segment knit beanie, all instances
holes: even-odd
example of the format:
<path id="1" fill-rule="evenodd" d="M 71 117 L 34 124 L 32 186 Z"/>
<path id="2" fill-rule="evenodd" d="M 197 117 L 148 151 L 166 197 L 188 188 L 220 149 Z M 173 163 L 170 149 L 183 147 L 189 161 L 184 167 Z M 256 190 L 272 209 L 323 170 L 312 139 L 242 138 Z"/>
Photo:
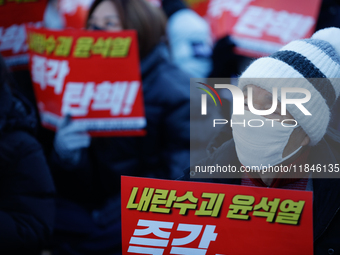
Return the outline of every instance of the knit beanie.
<path id="1" fill-rule="evenodd" d="M 288 44 L 272 55 L 255 60 L 241 75 L 238 84 L 241 90 L 247 85 L 255 85 L 272 93 L 272 87 L 278 87 L 278 100 L 281 101 L 280 87 L 294 87 L 307 89 L 311 94 L 311 99 L 302 105 L 313 115 L 307 117 L 295 104 L 287 104 L 287 110 L 294 118 L 310 138 L 310 146 L 317 144 L 322 139 L 326 132 L 330 119 L 330 111 L 340 93 L 340 29 L 332 27 L 317 31 L 310 39 L 305 39 L 293 41 Z M 296 99 L 305 97 L 300 93 L 288 93 L 287 98 L 292 99 Z M 291 78 L 289 79 L 277 79 L 279 78 Z"/>

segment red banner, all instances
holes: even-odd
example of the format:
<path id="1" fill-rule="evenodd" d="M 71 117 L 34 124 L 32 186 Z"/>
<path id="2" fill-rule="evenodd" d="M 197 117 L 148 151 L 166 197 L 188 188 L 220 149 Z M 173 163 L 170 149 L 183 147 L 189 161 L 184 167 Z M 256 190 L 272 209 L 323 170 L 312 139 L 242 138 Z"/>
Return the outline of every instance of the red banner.
<path id="1" fill-rule="evenodd" d="M 108 32 L 72 30 L 66 31 L 54 31 L 43 29 L 28 28 L 30 55 L 30 68 L 39 110 L 42 122 L 45 127 L 53 129 L 59 124 L 63 116 L 71 115 L 74 122 L 87 129 L 92 136 L 120 136 L 145 135 L 146 118 L 145 120 L 137 37 L 136 31 Z"/>
<path id="2" fill-rule="evenodd" d="M 48 0 L 0 0 L 0 53 L 4 58 L 7 65 L 12 68 L 28 68 L 28 47 L 26 41 L 26 35 L 25 24 L 32 24 L 38 27 L 42 26 L 43 16 L 46 6 Z"/>
<path id="3" fill-rule="evenodd" d="M 123 254 L 152 254 L 156 255 L 169 254 L 194 255 L 229 255 L 259 254 L 263 255 L 313 254 L 313 237 L 312 192 L 252 187 L 233 185 L 161 180 L 123 176 L 121 180 L 122 208 L 122 236 Z"/>
<path id="4" fill-rule="evenodd" d="M 286 44 L 293 40 L 310 37 L 313 33 L 319 11 L 321 0 L 305 0 L 301 1 L 287 0 L 270 1 L 266 0 L 211 0 L 206 7 L 206 18 L 210 24 L 214 38 L 217 39 L 227 35 L 231 35 L 231 39 L 235 42 L 238 52 L 244 55 L 252 57 L 257 57 L 271 54 Z"/>

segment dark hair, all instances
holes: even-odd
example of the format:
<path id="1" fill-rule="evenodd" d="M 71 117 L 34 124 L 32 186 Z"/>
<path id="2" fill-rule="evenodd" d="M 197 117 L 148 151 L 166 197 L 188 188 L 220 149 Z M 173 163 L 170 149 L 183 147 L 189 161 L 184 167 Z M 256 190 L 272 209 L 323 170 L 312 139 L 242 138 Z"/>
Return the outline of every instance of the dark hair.
<path id="1" fill-rule="evenodd" d="M 134 29 L 137 31 L 138 35 L 140 58 L 142 59 L 147 56 L 158 43 L 160 43 L 165 36 L 166 32 L 166 18 L 164 12 L 160 9 L 147 2 L 144 0 L 95 0 L 90 9 L 88 15 L 87 20 L 86 27 L 88 27 L 88 23 L 91 16 L 94 11 L 98 5 L 104 1 L 109 1 L 114 4 L 119 14 L 123 29 Z"/>

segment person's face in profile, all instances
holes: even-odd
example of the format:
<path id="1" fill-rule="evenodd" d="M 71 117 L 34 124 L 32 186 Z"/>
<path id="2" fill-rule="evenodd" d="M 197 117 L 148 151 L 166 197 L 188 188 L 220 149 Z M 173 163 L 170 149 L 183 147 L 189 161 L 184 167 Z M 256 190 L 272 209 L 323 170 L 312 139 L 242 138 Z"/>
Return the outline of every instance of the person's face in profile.
<path id="1" fill-rule="evenodd" d="M 247 102 L 248 96 L 248 87 L 252 88 L 253 101 L 253 105 L 255 109 L 260 110 L 267 110 L 271 108 L 272 104 L 272 94 L 268 91 L 254 85 L 247 85 L 244 89 L 244 94 L 245 110 L 249 111 Z M 301 127 L 297 127 L 293 131 L 285 148 L 282 156 L 283 158 L 290 154 L 296 150 L 301 146 L 305 146 L 308 145 L 310 140 L 308 136 Z M 276 119 L 274 120 L 280 122 L 287 119 L 295 119 L 287 110 L 287 115 L 281 115 L 281 104 L 282 103 L 278 102 L 276 110 L 272 114 L 264 116 L 263 117 L 271 119 Z M 293 120 L 291 123 L 287 121 L 286 124 L 294 124 Z"/>
<path id="2" fill-rule="evenodd" d="M 119 31 L 123 30 L 123 29 L 117 8 L 116 7 L 111 1 L 106 0 L 100 3 L 93 12 L 89 20 L 88 25 L 88 30 L 96 30 L 115 31 Z"/>

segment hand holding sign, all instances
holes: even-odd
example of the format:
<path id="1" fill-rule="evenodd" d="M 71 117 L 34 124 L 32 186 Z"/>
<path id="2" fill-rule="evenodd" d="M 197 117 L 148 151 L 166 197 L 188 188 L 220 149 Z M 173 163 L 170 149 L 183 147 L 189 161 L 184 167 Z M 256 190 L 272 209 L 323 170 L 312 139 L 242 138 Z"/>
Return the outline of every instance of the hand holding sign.
<path id="1" fill-rule="evenodd" d="M 79 162 L 81 155 L 81 150 L 90 146 L 91 140 L 90 135 L 86 133 L 86 126 L 77 125 L 77 123 L 71 121 L 70 115 L 67 115 L 63 120 L 57 130 L 54 142 L 54 147 L 56 152 L 61 159 L 68 161 L 73 164 Z"/>

